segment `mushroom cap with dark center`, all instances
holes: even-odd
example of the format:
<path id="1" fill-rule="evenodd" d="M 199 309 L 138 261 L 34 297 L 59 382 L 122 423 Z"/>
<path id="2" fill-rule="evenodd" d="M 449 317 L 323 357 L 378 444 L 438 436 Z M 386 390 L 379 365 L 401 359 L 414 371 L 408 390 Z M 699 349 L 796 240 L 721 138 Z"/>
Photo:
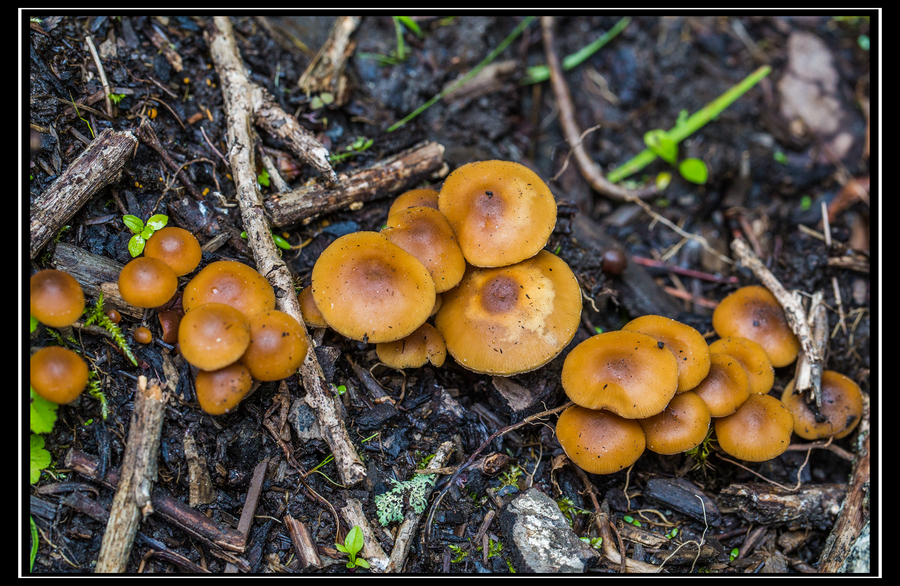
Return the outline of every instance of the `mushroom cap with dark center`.
<path id="1" fill-rule="evenodd" d="M 646 436 L 647 449 L 659 454 L 670 455 L 681 453 L 697 446 L 705 440 L 711 424 L 711 413 L 705 402 L 694 391 L 676 394 L 662 412 L 649 418 L 638 420 Z"/>
<path id="2" fill-rule="evenodd" d="M 329 326 L 339 333 L 351 339 L 375 343 L 398 340 L 411 334 L 428 318 L 435 302 L 435 286 L 429 272 L 419 260 L 378 233 L 363 231 L 340 236 L 323 251 L 313 267 L 311 281 L 313 299 Z"/>
<path id="3" fill-rule="evenodd" d="M 631 466 L 644 452 L 646 445 L 645 435 L 638 421 L 623 418 L 613 413 L 602 410 L 593 410 L 573 405 L 563 411 L 557 422 L 556 429 L 557 438 L 569 459 L 586 472 L 597 474 L 611 474 Z"/>
<path id="4" fill-rule="evenodd" d="M 212 302 L 225 304 L 233 307 L 243 313 L 248 317 L 257 312 L 275 309 L 275 293 L 269 282 L 253 268 L 240 262 L 223 260 L 211 263 L 199 271 L 185 287 L 182 298 L 183 307 L 186 312 L 203 304 Z"/>
<path id="5" fill-rule="evenodd" d="M 467 261 L 474 266 L 493 267 L 510 265 L 531 257 L 544 247 L 555 225 L 557 213 L 556 202 L 550 190 L 538 175 L 523 165 L 513 162 L 493 160 L 469 163 L 458 168 L 446 178 L 439 195 L 439 208 L 455 231 L 461 249 Z"/>
<path id="6" fill-rule="evenodd" d="M 750 385 L 749 376 L 743 365 L 735 358 L 727 354 L 715 352 L 710 354 L 711 366 L 708 374 L 694 390 L 707 405 L 713 417 L 723 417 L 734 413 L 750 396 Z"/>
<path id="7" fill-rule="evenodd" d="M 571 269 L 559 257 L 541 250 L 537 255 L 514 265 L 495 268 L 469 267 L 459 286 L 443 293 L 443 303 L 435 318 L 435 326 L 443 335 L 448 351 L 461 366 L 476 372 L 506 376 L 536 369 L 553 359 L 572 339 L 580 323 L 581 307 L 581 290 Z"/>
<path id="8" fill-rule="evenodd" d="M 678 370 L 676 358 L 663 343 L 645 334 L 629 331 L 614 331 L 596 335 L 582 342 L 569 352 L 564 363 L 561 376 L 562 385 L 568 397 L 577 404 L 590 409 L 606 409 L 628 419 L 643 419 L 660 413 L 674 396 L 678 385 Z"/>
<path id="9" fill-rule="evenodd" d="M 637 318 L 626 324 L 621 329 L 643 333 L 665 343 L 666 347 L 675 355 L 678 364 L 679 384 L 677 392 L 681 393 L 694 388 L 707 375 L 710 365 L 708 344 L 700 332 L 687 324 L 659 315 L 646 315 Z"/>
<path id="10" fill-rule="evenodd" d="M 824 370 L 821 379 L 821 407 L 816 406 L 814 399 L 808 402 L 803 395 L 794 394 L 795 380 L 791 380 L 783 392 L 781 399 L 792 412 L 794 420 L 794 432 L 802 438 L 812 440 L 830 437 L 840 439 L 849 435 L 860 421 L 863 410 L 862 394 L 859 386 L 850 378 L 836 371 Z M 818 411 L 819 417 L 815 416 Z"/>
<path id="11" fill-rule="evenodd" d="M 270 310 L 256 313 L 249 318 L 250 332 L 250 342 L 240 361 L 248 367 L 253 378 L 262 381 L 274 381 L 286 378 L 297 372 L 306 357 L 309 346 L 307 334 L 298 322 L 288 314 L 278 310 Z"/>
<path id="12" fill-rule="evenodd" d="M 409 336 L 397 341 L 380 343 L 376 345 L 376 353 L 380 361 L 386 365 L 397 369 L 418 368 L 429 362 L 437 367 L 441 367 L 445 360 L 447 352 L 446 345 L 439 331 L 433 326 L 426 322 Z"/>
<path id="13" fill-rule="evenodd" d="M 145 243 L 144 256 L 161 260 L 170 266 L 177 276 L 186 275 L 198 267 L 203 253 L 196 237 L 190 232 L 182 228 L 170 226 L 155 232 Z"/>
<path id="14" fill-rule="evenodd" d="M 712 320 L 713 327 L 720 337 L 740 337 L 757 342 L 765 349 L 774 367 L 779 368 L 791 364 L 797 357 L 800 347 L 799 341 L 788 323 L 783 309 L 773 294 L 765 287 L 753 285 L 740 288 L 723 299 L 714 310 Z"/>
<path id="15" fill-rule="evenodd" d="M 252 387 L 253 382 L 248 367 L 238 362 L 213 371 L 199 371 L 195 380 L 195 386 L 198 401 L 204 412 L 213 415 L 221 415 L 232 411 L 246 396 Z"/>
<path id="16" fill-rule="evenodd" d="M 148 257 L 137 257 L 124 266 L 119 276 L 118 283 L 119 293 L 124 300 L 131 305 L 142 308 L 153 308 L 162 306 L 172 299 L 178 288 L 178 279 L 171 267 L 160 260 Z"/>
<path id="17" fill-rule="evenodd" d="M 453 231 L 446 219 L 438 210 L 426 207 L 411 207 L 392 214 L 388 217 L 386 226 L 381 232 L 388 240 L 414 256 L 427 268 L 433 279 L 436 293 L 441 293 L 458 285 L 466 269 L 466 262 Z"/>
<path id="18" fill-rule="evenodd" d="M 87 386 L 89 374 L 87 364 L 84 359 L 72 350 L 58 346 L 43 347 L 30 356 L 30 386 L 40 397 L 57 404 L 67 404 L 75 400 Z"/>
<path id="19" fill-rule="evenodd" d="M 179 348 L 186 361 L 199 369 L 210 371 L 217 370 L 235 362 L 243 355 L 250 343 L 250 327 L 246 316 L 232 306 L 214 302 L 201 305 L 186 312 L 179 325 Z"/>
<path id="20" fill-rule="evenodd" d="M 30 277 L 30 314 L 41 323 L 54 328 L 60 328 L 72 325 L 84 312 L 85 300 L 82 288 L 76 279 L 66 272 L 53 269 L 43 269 Z"/>
<path id="21" fill-rule="evenodd" d="M 735 337 L 720 338 L 708 346 L 710 352 L 727 354 L 738 360 L 746 369 L 749 379 L 750 386 L 749 390 L 751 394 L 766 394 L 773 388 L 775 375 L 774 369 L 767 353 L 758 343 L 745 338 Z"/>
<path id="22" fill-rule="evenodd" d="M 752 462 L 760 462 L 772 459 L 783 453 L 790 444 L 794 423 L 792 413 L 783 402 L 772 396 L 763 394 L 752 394 L 732 415 L 715 419 L 714 423 L 718 444 L 727 454 L 742 460 Z"/>

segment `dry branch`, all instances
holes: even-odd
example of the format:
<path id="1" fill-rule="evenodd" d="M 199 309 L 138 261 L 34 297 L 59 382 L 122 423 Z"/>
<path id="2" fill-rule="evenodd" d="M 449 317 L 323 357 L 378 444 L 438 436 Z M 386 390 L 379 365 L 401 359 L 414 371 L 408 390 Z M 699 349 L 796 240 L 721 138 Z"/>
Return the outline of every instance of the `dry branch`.
<path id="1" fill-rule="evenodd" d="M 347 91 L 347 83 L 344 70 L 347 61 L 355 48 L 355 42 L 350 39 L 361 22 L 361 17 L 353 16 L 338 17 L 327 40 L 319 50 L 299 79 L 298 86 L 307 95 L 325 92 L 329 93 L 333 96 L 335 105 L 341 105 L 346 101 Z"/>

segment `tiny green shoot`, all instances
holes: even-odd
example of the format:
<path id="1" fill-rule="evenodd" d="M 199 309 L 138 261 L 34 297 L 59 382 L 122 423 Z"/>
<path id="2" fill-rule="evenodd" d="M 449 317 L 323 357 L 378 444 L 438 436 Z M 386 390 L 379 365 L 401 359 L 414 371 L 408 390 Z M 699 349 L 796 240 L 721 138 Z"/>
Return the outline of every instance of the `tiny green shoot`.
<path id="1" fill-rule="evenodd" d="M 804 194 L 800 200 L 800 206 L 802 211 L 807 211 L 811 208 L 812 202 L 812 198 L 808 194 Z"/>
<path id="2" fill-rule="evenodd" d="M 664 535 L 668 539 L 672 539 L 676 537 L 679 531 L 677 527 L 673 527 L 669 532 Z"/>
<path id="3" fill-rule="evenodd" d="M 328 160 L 332 163 L 335 163 L 354 157 L 370 148 L 374 142 L 372 139 L 360 136 L 352 143 L 344 148 L 342 152 L 330 155 Z"/>
<path id="4" fill-rule="evenodd" d="M 38 550 L 39 542 L 39 536 L 36 524 L 32 515 L 30 517 L 31 548 L 29 559 L 29 572 L 33 571 L 34 564 Z"/>
<path id="5" fill-rule="evenodd" d="M 168 223 L 168 216 L 161 214 L 157 214 L 152 216 L 145 222 L 138 217 L 133 215 L 123 215 L 123 223 L 129 228 L 133 235 L 128 244 L 128 250 L 133 258 L 138 256 L 143 252 L 146 241 L 157 231 L 163 228 Z"/>
<path id="6" fill-rule="evenodd" d="M 787 163 L 787 156 L 784 152 L 780 150 L 773 151 L 773 159 L 777 162 L 783 164 Z"/>
<path id="7" fill-rule="evenodd" d="M 121 102 L 121 100 L 125 98 L 125 94 L 111 93 L 107 95 L 113 103 L 117 105 Z"/>
<path id="8" fill-rule="evenodd" d="M 460 546 L 453 544 L 448 544 L 449 549 L 455 554 L 452 560 L 451 558 L 451 563 L 459 563 L 468 555 L 468 551 L 464 549 Z"/>
<path id="9" fill-rule="evenodd" d="M 738 548 L 733 548 L 729 553 L 729 557 L 730 561 L 734 561 L 739 555 L 740 553 Z"/>
<path id="10" fill-rule="evenodd" d="M 257 180 L 259 184 L 263 187 L 268 187 L 270 184 L 270 177 L 268 171 L 264 168 L 261 173 L 257 176 Z"/>
<path id="11" fill-rule="evenodd" d="M 697 158 L 688 158 L 683 160 L 679 164 L 679 171 L 683 178 L 690 182 L 697 184 L 705 184 L 708 179 L 708 169 L 705 162 Z"/>
<path id="12" fill-rule="evenodd" d="M 354 526 L 346 535 L 343 544 L 335 543 L 335 547 L 340 551 L 348 555 L 348 560 L 346 567 L 350 569 L 354 569 L 358 567 L 369 568 L 369 563 L 364 559 L 356 555 L 363 549 L 364 543 L 364 537 L 362 531 L 359 526 Z"/>
<path id="13" fill-rule="evenodd" d="M 623 515 L 623 521 L 638 527 L 642 527 L 640 522 L 629 515 L 625 515 L 624 517 Z"/>
<path id="14" fill-rule="evenodd" d="M 598 550 L 601 548 L 603 539 L 600 536 L 591 538 L 591 537 L 584 536 L 579 538 L 586 543 L 594 549 Z"/>

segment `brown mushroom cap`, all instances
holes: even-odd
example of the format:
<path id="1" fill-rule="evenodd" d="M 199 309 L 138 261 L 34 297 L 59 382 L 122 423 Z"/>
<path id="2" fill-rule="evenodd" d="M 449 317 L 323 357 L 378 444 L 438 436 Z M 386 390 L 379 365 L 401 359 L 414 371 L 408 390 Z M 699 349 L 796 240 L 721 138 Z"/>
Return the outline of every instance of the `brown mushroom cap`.
<path id="1" fill-rule="evenodd" d="M 83 391 L 87 385 L 89 374 L 87 363 L 76 353 L 69 349 L 57 346 L 43 347 L 30 356 L 30 381 L 31 387 L 40 397 L 57 404 L 67 404 L 75 400 Z"/>
<path id="2" fill-rule="evenodd" d="M 388 217 L 386 227 L 381 232 L 388 240 L 414 256 L 427 268 L 433 279 L 436 293 L 441 293 L 458 285 L 466 269 L 466 262 L 452 228 L 440 211 L 426 207 L 411 207 L 392 214 Z"/>
<path id="3" fill-rule="evenodd" d="M 821 379 L 821 407 L 816 407 L 815 401 L 807 402 L 803 395 L 794 394 L 795 380 L 791 380 L 783 392 L 781 399 L 792 412 L 794 421 L 794 432 L 802 438 L 810 440 L 820 439 L 833 436 L 836 440 L 845 437 L 851 433 L 861 419 L 863 408 L 862 394 L 860 388 L 852 379 L 836 371 L 824 370 Z M 815 411 L 819 412 L 824 421 L 817 421 Z"/>
<path id="4" fill-rule="evenodd" d="M 185 314 L 179 325 L 179 348 L 185 360 L 199 369 L 209 371 L 217 370 L 235 362 L 243 355 L 250 343 L 250 328 L 247 318 L 238 310 L 222 303 L 207 303 L 192 309 Z"/>
<path id="5" fill-rule="evenodd" d="M 438 209 L 438 191 L 433 189 L 415 189 L 407 191 L 398 196 L 393 202 L 388 212 L 388 217 L 399 211 L 412 207 L 419 207 L 419 206 Z"/>
<path id="6" fill-rule="evenodd" d="M 120 295 L 130 305 L 141 308 L 152 308 L 159 307 L 167 303 L 175 295 L 178 285 L 177 277 L 171 267 L 160 260 L 148 257 L 137 257 L 124 266 L 119 276 L 118 285 Z"/>
<path id="7" fill-rule="evenodd" d="M 271 310 L 257 313 L 249 318 L 250 332 L 250 342 L 240 361 L 248 367 L 253 378 L 262 381 L 272 381 L 284 379 L 296 373 L 306 357 L 310 345 L 306 333 L 297 320 L 282 311 Z"/>
<path id="8" fill-rule="evenodd" d="M 324 317 L 313 299 L 311 286 L 307 286 L 300 291 L 298 298 L 302 316 L 306 325 L 321 328 L 329 327 Z"/>
<path id="9" fill-rule="evenodd" d="M 586 472 L 597 474 L 611 474 L 631 466 L 644 452 L 646 445 L 645 435 L 639 423 L 602 410 L 593 410 L 574 405 L 565 409 L 558 419 L 556 427 L 557 438 L 569 459 Z"/>
<path id="10" fill-rule="evenodd" d="M 182 305 L 186 312 L 203 304 L 211 302 L 222 303 L 233 307 L 249 317 L 257 312 L 275 309 L 275 295 L 272 287 L 267 280 L 254 269 L 238 261 L 216 261 L 201 269 L 184 288 Z"/>
<path id="11" fill-rule="evenodd" d="M 729 337 L 719 339 L 709 345 L 710 353 L 720 353 L 727 354 L 737 359 L 747 371 L 749 377 L 750 389 L 750 394 L 766 394 L 771 390 L 774 384 L 774 369 L 768 356 L 762 346 L 751 340 L 738 337 Z"/>
<path id="12" fill-rule="evenodd" d="M 443 303 L 435 318 L 435 325 L 444 337 L 448 351 L 462 367 L 477 372 L 506 376 L 536 369 L 553 359 L 572 339 L 579 325 L 582 305 L 580 288 L 574 274 L 565 262 L 549 252 L 540 251 L 537 255 L 514 265 L 496 268 L 469 268 L 458 287 L 443 293 Z"/>
<path id="13" fill-rule="evenodd" d="M 663 316 L 655 315 L 646 315 L 636 318 L 621 328 L 625 330 L 634 331 L 646 334 L 657 340 L 662 341 L 675 356 L 678 363 L 679 381 L 677 393 L 684 392 L 693 388 L 702 381 L 709 371 L 710 365 L 708 344 L 701 333 L 691 326 Z"/>
<path id="14" fill-rule="evenodd" d="M 694 390 L 707 405 L 713 417 L 723 417 L 734 413 L 750 396 L 750 383 L 747 371 L 738 359 L 727 354 L 715 352 L 710 354 L 711 366 L 708 374 Z"/>
<path id="15" fill-rule="evenodd" d="M 144 256 L 161 260 L 170 266 L 177 276 L 186 275 L 198 267 L 203 253 L 197 239 L 190 231 L 177 227 L 164 227 L 152 235 L 145 243 Z"/>
<path id="16" fill-rule="evenodd" d="M 198 401 L 204 412 L 213 415 L 220 415 L 230 412 L 243 400 L 252 387 L 252 379 L 249 369 L 244 365 L 238 362 L 214 371 L 199 371 L 196 377 L 195 385 Z"/>
<path id="17" fill-rule="evenodd" d="M 468 263 L 481 267 L 493 267 L 510 265 L 531 257 L 545 246 L 555 225 L 557 213 L 556 203 L 550 190 L 538 175 L 523 165 L 513 162 L 493 160 L 469 163 L 458 168 L 447 177 L 439 194 L 439 208 L 455 231 L 461 249 Z"/>
<path id="18" fill-rule="evenodd" d="M 734 414 L 721 418 L 717 418 L 714 423 L 718 444 L 727 454 L 745 461 L 760 462 L 772 459 L 783 453 L 789 446 L 794 425 L 793 416 L 783 402 L 769 395 L 759 394 L 752 394 Z"/>
<path id="19" fill-rule="evenodd" d="M 710 411 L 705 402 L 694 391 L 676 394 L 662 412 L 649 418 L 638 420 L 645 434 L 647 449 L 659 454 L 670 455 L 681 453 L 691 449 L 703 442 L 709 431 L 711 420 Z"/>
<path id="20" fill-rule="evenodd" d="M 799 341 L 788 324 L 782 307 L 772 293 L 764 287 L 754 285 L 740 288 L 723 299 L 713 312 L 712 325 L 719 337 L 740 337 L 752 340 L 760 344 L 766 351 L 773 366 L 777 368 L 789 365 L 796 359 L 800 348 Z"/>
<path id="21" fill-rule="evenodd" d="M 674 395 L 678 385 L 678 373 L 677 360 L 664 344 L 645 334 L 629 331 L 614 331 L 596 335 L 578 344 L 567 356 L 562 369 L 561 382 L 568 397 L 577 404 L 590 409 L 607 409 L 629 419 L 642 419 L 661 413 Z"/>
<path id="22" fill-rule="evenodd" d="M 348 338 L 375 343 L 397 340 L 410 334 L 426 321 L 435 303 L 434 283 L 428 271 L 422 263 L 379 233 L 362 231 L 345 235 L 335 240 L 321 253 L 312 270 L 312 292 L 315 303 L 331 328 Z"/>
<path id="23" fill-rule="evenodd" d="M 380 343 L 376 345 L 376 353 L 380 361 L 386 365 L 397 369 L 418 368 L 429 362 L 437 367 L 441 367 L 445 360 L 447 352 L 445 342 L 439 331 L 433 326 L 426 322 L 409 336 L 397 341 Z"/>
<path id="24" fill-rule="evenodd" d="M 46 269 L 37 272 L 30 277 L 30 314 L 41 323 L 54 328 L 60 328 L 72 325 L 84 312 L 85 300 L 82 288 L 76 279 L 67 273 L 52 269 Z"/>

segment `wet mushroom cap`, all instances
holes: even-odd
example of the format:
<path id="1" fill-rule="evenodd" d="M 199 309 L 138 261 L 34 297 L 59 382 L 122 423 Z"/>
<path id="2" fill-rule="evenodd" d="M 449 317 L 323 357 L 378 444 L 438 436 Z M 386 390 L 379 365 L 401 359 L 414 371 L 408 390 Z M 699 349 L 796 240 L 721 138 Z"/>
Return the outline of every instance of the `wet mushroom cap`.
<path id="1" fill-rule="evenodd" d="M 162 261 L 154 258 L 146 257 L 137 257 L 124 266 L 119 276 L 118 285 L 120 295 L 130 305 L 141 308 L 154 308 L 162 306 L 172 299 L 178 288 L 178 279 L 171 267 Z"/>
<path id="2" fill-rule="evenodd" d="M 538 175 L 523 165 L 513 162 L 493 160 L 469 163 L 458 168 L 446 178 L 439 195 L 439 208 L 455 231 L 461 249 L 467 261 L 474 266 L 485 267 L 505 266 L 530 258 L 545 246 L 555 225 L 557 213 L 556 202 L 550 190 Z"/>
<path id="3" fill-rule="evenodd" d="M 377 343 L 398 340 L 410 334 L 428 319 L 435 302 L 435 287 L 429 272 L 421 262 L 379 233 L 362 231 L 344 235 L 334 241 L 323 251 L 313 267 L 311 281 L 313 299 L 329 326 L 342 335 L 355 340 Z"/>
<path id="4" fill-rule="evenodd" d="M 662 341 L 677 359 L 679 376 L 678 394 L 692 389 L 703 380 L 709 371 L 710 365 L 708 344 L 700 332 L 687 324 L 659 315 L 646 315 L 637 318 L 623 326 L 623 330 L 634 331 L 646 334 L 657 340 Z"/>
<path id="5" fill-rule="evenodd" d="M 232 411 L 246 396 L 252 386 L 252 379 L 249 369 L 244 365 L 238 362 L 214 371 L 199 371 L 195 380 L 195 386 L 198 401 L 204 412 L 213 415 L 221 415 Z"/>
<path id="6" fill-rule="evenodd" d="M 557 421 L 556 430 L 557 438 L 569 459 L 586 472 L 597 474 L 611 474 L 631 466 L 644 452 L 646 445 L 645 435 L 639 423 L 602 410 L 593 410 L 574 405 L 564 410 Z"/>
<path id="7" fill-rule="evenodd" d="M 693 390 L 675 395 L 662 412 L 649 418 L 638 420 L 646 436 L 647 449 L 659 454 L 668 455 L 678 454 L 698 446 L 706 437 L 711 425 L 711 413 L 705 402 Z"/>
<path id="8" fill-rule="evenodd" d="M 275 293 L 269 282 L 252 267 L 236 261 L 216 261 L 201 269 L 184 288 L 182 305 L 186 312 L 203 304 L 212 302 L 225 304 L 233 307 L 249 317 L 257 312 L 275 309 Z"/>
<path id="9" fill-rule="evenodd" d="M 82 288 L 76 279 L 66 272 L 53 269 L 43 269 L 30 277 L 30 314 L 41 323 L 50 327 L 59 328 L 70 326 L 84 313 L 85 300 Z"/>
<path id="10" fill-rule="evenodd" d="M 182 228 L 169 226 L 156 232 L 145 242 L 144 256 L 161 260 L 170 266 L 177 276 L 186 275 L 198 267 L 203 253 L 196 237 L 190 232 Z"/>
<path id="11" fill-rule="evenodd" d="M 766 394 L 771 390 L 774 384 L 775 373 L 771 362 L 763 347 L 749 339 L 737 337 L 720 338 L 708 346 L 711 353 L 720 353 L 727 354 L 738 360 L 746 369 L 749 379 L 750 386 L 749 390 L 751 394 Z"/>
<path id="12" fill-rule="evenodd" d="M 709 373 L 694 390 L 707 405 L 713 417 L 723 417 L 734 413 L 750 396 L 750 382 L 748 373 L 742 364 L 735 358 L 727 354 L 715 352 L 710 354 L 711 365 Z"/>
<path id="13" fill-rule="evenodd" d="M 862 394 L 859 386 L 850 378 L 836 371 L 824 370 L 821 379 L 821 407 L 816 407 L 814 400 L 807 402 L 803 395 L 794 394 L 795 380 L 790 381 L 783 393 L 781 399 L 792 412 L 794 420 L 794 432 L 803 439 L 812 440 L 830 437 L 840 439 L 850 434 L 860 421 L 863 410 Z M 819 412 L 824 421 L 817 421 L 815 411 Z"/>
<path id="14" fill-rule="evenodd" d="M 791 412 L 783 402 L 773 396 L 761 394 L 752 394 L 734 414 L 721 418 L 717 418 L 714 423 L 718 445 L 728 454 L 743 461 L 760 462 L 775 458 L 786 451 L 790 443 L 794 422 Z"/>
<path id="15" fill-rule="evenodd" d="M 388 217 L 386 226 L 381 232 L 387 239 L 415 257 L 427 268 L 435 284 L 435 293 L 441 293 L 458 285 L 466 269 L 466 262 L 452 228 L 444 216 L 436 209 L 425 207 L 411 207 L 392 214 Z"/>
<path id="16" fill-rule="evenodd" d="M 567 395 L 574 403 L 590 409 L 607 409 L 629 419 L 642 419 L 661 413 L 674 395 L 678 385 L 678 370 L 676 358 L 663 343 L 645 334 L 629 331 L 613 331 L 596 335 L 582 342 L 569 352 L 564 363 L 561 376 L 562 385 Z"/>
<path id="17" fill-rule="evenodd" d="M 306 357 L 309 346 L 309 340 L 303 327 L 290 315 L 278 310 L 271 310 L 257 313 L 249 318 L 250 332 L 250 342 L 240 360 L 250 371 L 253 378 L 262 381 L 274 381 L 286 378 L 297 372 Z"/>
<path id="18" fill-rule="evenodd" d="M 779 368 L 791 364 L 797 357 L 800 347 L 799 341 L 789 325 L 782 307 L 772 293 L 764 287 L 755 285 L 740 288 L 723 299 L 714 310 L 712 320 L 713 328 L 720 337 L 740 337 L 757 342 L 765 349 L 774 367 Z"/>
<path id="19" fill-rule="evenodd" d="M 386 365 L 397 369 L 418 368 L 429 362 L 437 367 L 441 367 L 446 359 L 447 350 L 443 338 L 438 330 L 433 326 L 426 322 L 409 336 L 397 341 L 380 343 L 376 345 L 376 353 L 380 361 Z"/>
<path id="20" fill-rule="evenodd" d="M 69 349 L 57 346 L 43 347 L 30 356 L 30 386 L 40 397 L 57 404 L 68 404 L 75 400 L 87 386 L 89 374 L 87 363 L 76 353 Z"/>
<path id="21" fill-rule="evenodd" d="M 546 251 L 541 251 L 534 257 L 510 266 L 494 268 L 469 267 L 459 286 L 442 294 L 443 303 L 435 318 L 435 326 L 443 335 L 448 351 L 461 366 L 476 372 L 506 376 L 539 368 L 557 356 L 572 339 L 580 323 L 582 302 L 580 287 L 571 269 L 558 257 Z"/>
<path id="22" fill-rule="evenodd" d="M 425 189 L 415 189 L 404 192 L 396 198 L 391 205 L 388 212 L 388 217 L 399 211 L 413 207 L 426 207 L 438 210 L 438 196 L 439 192 L 437 190 L 424 188 Z"/>
<path id="23" fill-rule="evenodd" d="M 217 370 L 235 362 L 243 355 L 250 343 L 250 327 L 247 317 L 235 308 L 221 303 L 205 303 L 186 312 L 179 325 L 178 343 L 181 352 L 186 361 L 199 369 L 209 371 Z"/>

